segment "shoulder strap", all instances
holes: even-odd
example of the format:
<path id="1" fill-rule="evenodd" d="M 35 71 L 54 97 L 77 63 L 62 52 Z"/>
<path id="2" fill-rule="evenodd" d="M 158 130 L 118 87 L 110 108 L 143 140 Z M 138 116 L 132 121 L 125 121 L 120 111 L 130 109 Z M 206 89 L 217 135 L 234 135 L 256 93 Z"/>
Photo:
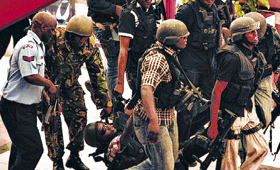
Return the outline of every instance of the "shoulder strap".
<path id="1" fill-rule="evenodd" d="M 198 90 L 189 79 L 183 69 L 179 62 L 172 56 L 165 51 L 166 50 L 161 50 L 162 52 L 167 58 L 168 59 L 173 62 L 174 65 L 178 68 L 185 78 L 193 90 L 195 94 L 196 93 L 201 100 L 204 100 L 201 94 Z"/>

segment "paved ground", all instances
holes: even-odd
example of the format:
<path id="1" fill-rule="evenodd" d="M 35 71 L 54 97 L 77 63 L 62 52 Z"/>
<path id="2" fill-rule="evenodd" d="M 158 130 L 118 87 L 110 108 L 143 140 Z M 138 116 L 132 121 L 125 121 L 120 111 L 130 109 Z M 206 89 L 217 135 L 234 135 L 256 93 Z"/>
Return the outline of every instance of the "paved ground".
<path id="1" fill-rule="evenodd" d="M 8 135 L 2 121 L 0 116 L 0 170 L 8 170 L 8 160 L 10 152 L 9 151 L 9 147 L 11 143 Z M 105 165 L 101 162 L 96 162 L 90 157 L 87 156 L 96 150 L 95 149 L 85 144 L 85 149 L 80 153 L 82 161 L 92 170 L 104 170 L 106 169 Z M 280 156 L 277 157 L 275 161 L 273 161 L 274 157 L 269 153 L 263 163 L 259 170 L 276 170 L 276 169 L 280 170 Z M 86 94 L 85 97 L 86 105 L 88 109 L 88 122 L 92 122 L 100 119 L 98 117 L 100 110 L 96 110 L 95 105 L 91 102 L 90 97 L 85 89 Z M 42 141 L 44 142 L 44 152 L 42 157 L 35 170 L 52 170 L 52 163 L 47 156 L 47 151 L 44 138 L 44 134 L 41 130 Z M 0 61 L 0 89 L 2 89 L 6 76 L 8 66 L 9 56 L 12 50 L 11 46 L 7 52 L 6 57 L 3 57 Z M 273 151 L 274 153 L 280 140 L 280 117 L 276 121 L 276 127 L 273 131 Z M 82 14 L 86 15 L 87 11 L 86 4 L 86 0 L 76 0 L 75 10 L 76 8 L 76 14 Z M 82 69 L 82 75 L 79 79 L 80 83 L 84 86 L 84 82 L 89 79 L 86 69 Z M 68 136 L 67 127 L 63 120 L 63 131 L 65 146 L 67 145 L 68 141 Z M 64 164 L 69 155 L 69 151 L 65 149 L 65 154 L 63 158 Z M 130 91 L 125 91 L 124 97 L 129 98 L 131 93 Z M 208 169 L 213 170 L 215 169 L 215 163 L 212 163 Z M 199 165 L 195 166 L 197 167 L 190 168 L 190 170 L 199 170 Z M 265 138 L 269 141 L 269 133 L 266 133 Z M 38 120 L 38 129 L 41 129 L 41 124 Z M 128 89 L 127 85 L 124 89 Z"/>

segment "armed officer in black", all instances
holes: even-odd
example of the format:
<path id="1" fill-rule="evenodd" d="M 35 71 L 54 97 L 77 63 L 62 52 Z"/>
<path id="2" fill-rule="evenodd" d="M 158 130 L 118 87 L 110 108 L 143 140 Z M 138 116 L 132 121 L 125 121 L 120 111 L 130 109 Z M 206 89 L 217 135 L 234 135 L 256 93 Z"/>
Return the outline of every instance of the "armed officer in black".
<path id="1" fill-rule="evenodd" d="M 118 74 L 118 80 L 117 84 L 115 88 L 116 95 L 122 95 L 124 90 L 124 74 L 126 70 L 126 74 L 129 86 L 131 89 L 133 95 L 136 91 L 136 86 L 137 68 L 138 60 L 144 52 L 151 44 L 155 42 L 156 26 L 156 15 L 153 6 L 151 6 L 151 1 L 141 0 L 133 0 L 129 6 L 121 13 L 119 26 L 120 46 Z"/>
<path id="2" fill-rule="evenodd" d="M 218 113 L 220 109 L 222 112 L 226 109 L 237 115 L 235 122 L 231 125 L 232 135 L 228 135 L 228 140 L 226 140 L 226 150 L 222 160 L 221 169 L 234 170 L 239 169 L 238 145 L 239 141 L 237 137 L 241 130 L 245 135 L 244 139 L 247 143 L 246 148 L 247 152 L 246 159 L 240 168 L 242 170 L 256 170 L 261 164 L 268 152 L 268 147 L 258 125 L 259 125 L 259 120 L 257 116 L 254 104 L 254 100 L 251 99 L 256 89 L 256 85 L 261 78 L 266 61 L 262 53 L 257 50 L 256 45 L 258 42 L 257 30 L 259 29 L 259 22 L 255 22 L 252 18 L 247 17 L 243 17 L 237 19 L 231 23 L 230 32 L 233 43 L 222 48 L 218 53 L 216 57 L 217 61 L 217 79 L 212 93 L 210 110 L 211 116 L 211 124 L 208 130 L 208 136 L 213 139 L 214 139 L 218 133 L 217 127 L 218 125 Z"/>
<path id="3" fill-rule="evenodd" d="M 180 7 L 174 18 L 183 21 L 189 30 L 190 34 L 186 48 L 182 50 L 179 56 L 179 61 L 188 77 L 193 84 L 201 89 L 204 98 L 210 99 L 211 93 L 214 86 L 214 82 L 213 59 L 219 46 L 220 34 L 220 22 L 217 10 L 213 0 L 198 0 L 194 1 L 192 0 L 185 4 Z M 187 112 L 179 112 L 177 117 L 179 132 L 179 139 L 180 143 L 185 141 L 207 122 L 209 121 L 209 113 L 198 113 L 192 120 L 192 114 Z M 191 128 L 190 132 L 187 131 Z"/>
<path id="4" fill-rule="evenodd" d="M 114 88 L 117 83 L 118 56 L 120 47 L 120 42 L 118 34 L 118 29 L 119 17 L 124 4 L 126 4 L 127 0 L 87 0 L 88 10 L 88 16 L 90 16 L 94 22 L 94 26 L 95 34 L 101 45 L 106 57 L 107 61 L 106 80 L 109 91 L 109 95 L 112 102 L 113 100 L 113 93 Z M 89 81 L 86 82 L 86 87 L 91 91 L 92 87 Z"/>

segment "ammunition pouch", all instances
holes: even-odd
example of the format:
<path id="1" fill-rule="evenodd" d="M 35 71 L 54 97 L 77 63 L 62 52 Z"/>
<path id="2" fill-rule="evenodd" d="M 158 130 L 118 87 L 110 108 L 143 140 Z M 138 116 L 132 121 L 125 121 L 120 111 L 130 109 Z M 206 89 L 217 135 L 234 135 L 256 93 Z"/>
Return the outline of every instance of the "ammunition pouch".
<path id="1" fill-rule="evenodd" d="M 250 97 L 251 86 L 247 85 L 249 86 L 244 85 L 244 86 L 234 83 L 229 83 L 222 95 L 223 99 L 227 101 L 228 102 L 236 102 L 236 104 L 241 105 L 246 105 L 247 102 Z"/>
<path id="2" fill-rule="evenodd" d="M 192 164 L 196 161 L 195 160 L 192 156 L 194 153 L 197 157 L 201 157 L 208 153 L 209 143 L 210 145 L 211 140 L 206 137 L 207 136 L 200 135 L 196 135 L 196 136 L 192 138 L 185 143 L 184 148 L 182 151 L 185 160 L 188 164 Z"/>

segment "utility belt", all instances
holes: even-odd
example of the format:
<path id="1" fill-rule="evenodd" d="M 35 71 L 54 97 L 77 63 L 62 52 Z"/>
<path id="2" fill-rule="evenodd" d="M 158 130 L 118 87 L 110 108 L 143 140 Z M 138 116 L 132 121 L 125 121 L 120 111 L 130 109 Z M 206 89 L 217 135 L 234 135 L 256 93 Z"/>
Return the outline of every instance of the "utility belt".
<path id="1" fill-rule="evenodd" d="M 272 75 L 273 69 L 271 64 L 267 64 L 264 66 L 264 70 L 263 73 L 262 78 L 268 77 L 268 76 Z"/>
<path id="2" fill-rule="evenodd" d="M 106 30 L 112 30 L 117 24 L 118 23 L 113 23 L 107 26 L 102 25 L 104 24 L 98 23 L 93 21 L 93 25 L 94 25 L 100 29 L 105 31 Z"/>
<path id="3" fill-rule="evenodd" d="M 234 139 L 236 140 L 241 139 L 242 135 L 247 135 L 252 134 L 260 130 L 261 128 L 262 130 L 263 125 L 264 124 L 260 123 L 254 127 L 247 130 L 241 130 L 241 133 L 237 134 L 234 134 L 234 131 L 230 129 L 226 137 L 226 139 L 232 140 Z"/>

